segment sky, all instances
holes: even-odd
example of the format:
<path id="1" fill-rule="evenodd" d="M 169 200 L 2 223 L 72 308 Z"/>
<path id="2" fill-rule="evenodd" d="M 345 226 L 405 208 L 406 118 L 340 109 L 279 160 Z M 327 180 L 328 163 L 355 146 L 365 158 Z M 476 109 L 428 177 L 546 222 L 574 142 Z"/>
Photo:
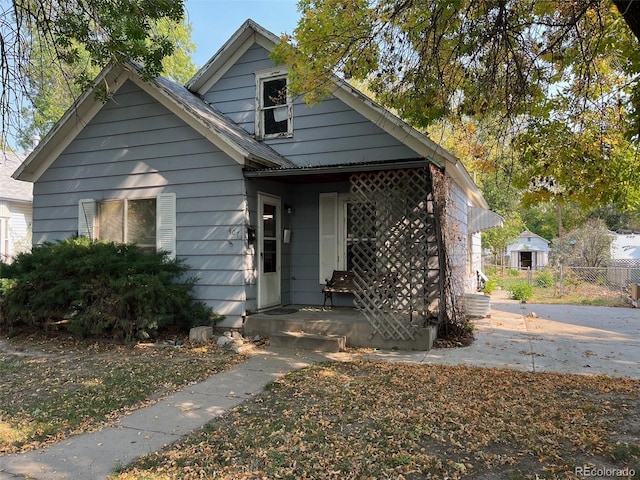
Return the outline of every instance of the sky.
<path id="1" fill-rule="evenodd" d="M 297 8 L 297 0 L 185 0 L 186 19 L 192 26 L 191 40 L 196 44 L 196 49 L 192 56 L 193 61 L 197 67 L 203 66 L 249 17 L 260 25 L 278 36 L 283 33 L 291 33 L 296 26 L 299 15 Z"/>

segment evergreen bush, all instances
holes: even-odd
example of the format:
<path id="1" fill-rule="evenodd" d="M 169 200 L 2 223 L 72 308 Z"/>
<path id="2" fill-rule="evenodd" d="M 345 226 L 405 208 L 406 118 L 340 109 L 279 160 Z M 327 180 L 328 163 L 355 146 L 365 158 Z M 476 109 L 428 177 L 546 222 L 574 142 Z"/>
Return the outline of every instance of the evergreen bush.
<path id="1" fill-rule="evenodd" d="M 51 322 L 61 322 L 75 335 L 83 337 L 108 337 L 128 340 L 153 336 L 163 326 L 170 323 L 186 327 L 211 324 L 213 315 L 209 308 L 194 299 L 191 292 L 196 282 L 194 278 L 184 278 L 188 268 L 182 260 L 170 260 L 166 252 L 149 253 L 134 245 L 109 242 L 95 242 L 83 237 L 46 243 L 33 248 L 32 252 L 19 254 L 12 264 L 1 266 L 0 275 L 0 326 L 15 329 L 45 329 Z"/>

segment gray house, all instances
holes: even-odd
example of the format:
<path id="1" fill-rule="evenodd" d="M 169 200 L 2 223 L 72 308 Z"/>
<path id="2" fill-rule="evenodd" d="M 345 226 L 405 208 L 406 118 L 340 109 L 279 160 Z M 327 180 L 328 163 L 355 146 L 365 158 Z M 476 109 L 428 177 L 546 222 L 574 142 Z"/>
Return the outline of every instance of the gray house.
<path id="1" fill-rule="evenodd" d="M 2 153 L 0 160 L 0 261 L 9 262 L 20 252 L 29 251 L 31 247 L 32 207 L 32 195 L 33 185 L 28 182 L 16 180 L 12 177 L 13 172 L 18 168 L 24 159 L 22 155 L 7 151 Z"/>
<path id="2" fill-rule="evenodd" d="M 114 96 L 104 104 L 91 91 L 84 94 L 13 175 L 34 183 L 34 244 L 81 234 L 97 239 L 131 242 L 166 250 L 185 259 L 199 280 L 195 295 L 225 317 L 223 327 L 240 327 L 249 314 L 286 304 L 323 305 L 322 287 L 335 269 L 355 272 L 354 293 L 334 296 L 336 306 L 358 304 L 374 327 L 374 334 L 411 341 L 416 329 L 438 322 L 463 291 L 475 291 L 476 270 L 480 268 L 479 231 L 501 224 L 457 158 L 338 78 L 333 97 L 311 107 L 287 93 L 287 68 L 273 64 L 269 52 L 280 39 L 249 19 L 184 88 L 161 77 L 145 83 L 134 66 L 107 68 L 96 81 L 107 86 Z M 138 226 L 156 220 L 153 231 Z"/>

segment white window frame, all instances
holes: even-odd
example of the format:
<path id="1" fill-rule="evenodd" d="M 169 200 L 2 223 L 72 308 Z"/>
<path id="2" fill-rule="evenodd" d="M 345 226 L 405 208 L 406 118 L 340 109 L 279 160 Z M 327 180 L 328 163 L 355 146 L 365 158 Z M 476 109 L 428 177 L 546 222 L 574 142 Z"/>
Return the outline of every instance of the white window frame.
<path id="1" fill-rule="evenodd" d="M 5 217 L 0 217 L 0 260 L 3 262 L 7 262 L 11 258 L 12 254 L 11 250 L 10 233 L 10 226 L 9 228 L 10 219 Z"/>
<path id="2" fill-rule="evenodd" d="M 104 199 L 100 200 L 88 199 L 83 199 L 79 201 L 78 225 L 78 236 L 86 236 L 94 240 L 99 239 L 98 230 L 98 203 L 113 200 L 124 200 L 124 211 L 126 216 L 127 207 L 126 200 L 141 200 L 155 198 L 156 202 L 156 251 L 163 250 L 168 252 L 169 258 L 174 259 L 176 255 L 176 197 L 175 193 L 164 193 L 154 197 L 122 199 Z"/>
<path id="3" fill-rule="evenodd" d="M 129 230 L 130 225 L 129 218 L 129 204 L 132 202 L 150 200 L 155 201 L 156 221 L 156 229 L 157 227 L 157 203 L 158 201 L 156 197 L 149 197 L 145 198 L 135 198 L 113 199 L 108 199 L 97 201 L 97 209 L 98 219 L 100 216 L 100 209 L 103 204 L 118 202 L 122 202 L 122 217 L 117 220 L 122 221 L 122 234 L 123 236 L 122 243 L 131 243 L 131 240 Z M 154 238 L 154 244 L 137 244 L 142 248 L 155 248 L 156 242 Z M 97 235 L 98 239 L 102 239 L 102 236 L 99 221 L 96 226 Z M 157 231 L 156 233 L 156 239 L 157 237 Z"/>
<path id="4" fill-rule="evenodd" d="M 255 73 L 256 85 L 255 108 L 255 121 L 256 137 L 259 139 L 282 138 L 291 138 L 293 135 L 293 99 L 289 93 L 288 84 L 288 71 L 281 69 L 271 69 Z M 265 128 L 264 111 L 268 109 L 274 109 L 279 107 L 264 107 L 263 102 L 263 94 L 264 84 L 269 81 L 284 79 L 287 84 L 286 106 L 287 120 L 287 132 L 282 132 L 269 134 L 265 132 Z"/>

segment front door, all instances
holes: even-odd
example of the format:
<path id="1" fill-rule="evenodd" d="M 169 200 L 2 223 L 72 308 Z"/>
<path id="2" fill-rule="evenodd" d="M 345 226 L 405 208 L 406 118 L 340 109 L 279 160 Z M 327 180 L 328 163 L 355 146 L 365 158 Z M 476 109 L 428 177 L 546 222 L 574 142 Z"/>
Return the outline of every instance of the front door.
<path id="1" fill-rule="evenodd" d="M 280 305 L 281 301 L 281 278 L 281 247 L 280 243 L 281 221 L 281 202 L 279 197 L 263 194 L 258 194 L 258 214 L 259 218 L 258 239 L 258 260 L 259 264 L 258 279 L 258 308 L 265 308 Z"/>

